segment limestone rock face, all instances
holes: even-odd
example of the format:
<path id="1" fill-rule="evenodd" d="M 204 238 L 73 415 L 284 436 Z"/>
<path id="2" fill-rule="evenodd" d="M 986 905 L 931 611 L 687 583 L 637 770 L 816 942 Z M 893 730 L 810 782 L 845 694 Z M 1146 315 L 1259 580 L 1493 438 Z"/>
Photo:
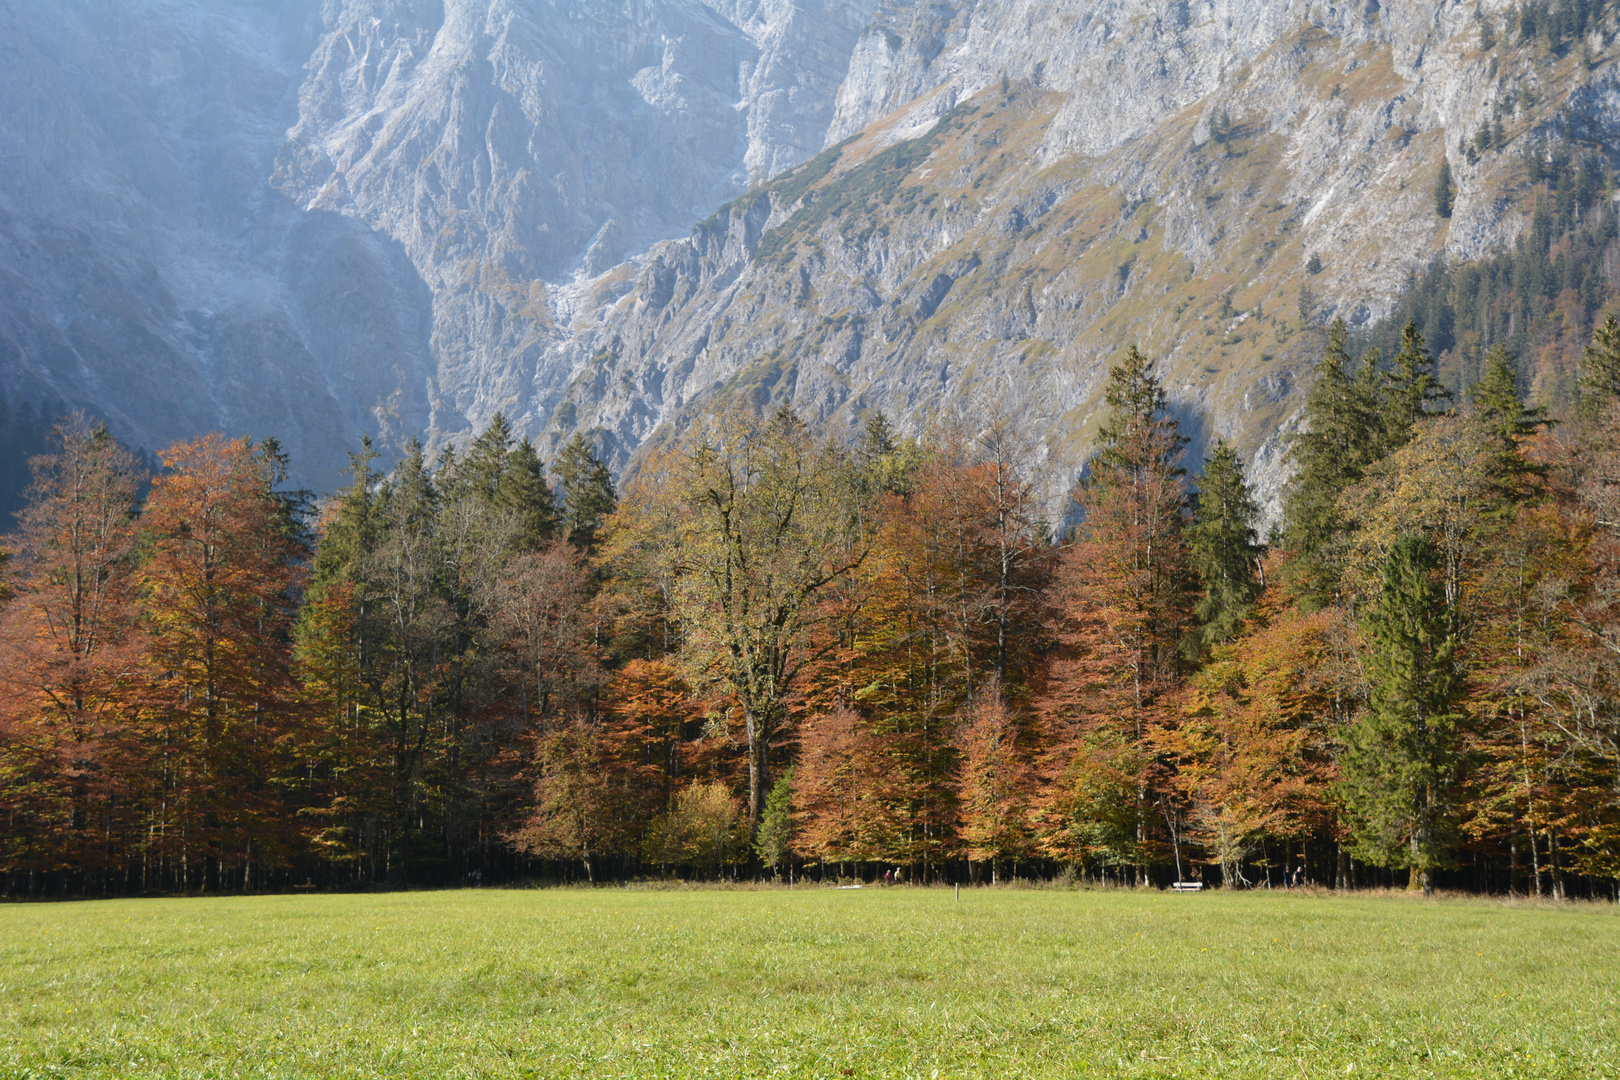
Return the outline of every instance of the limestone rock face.
<path id="1" fill-rule="evenodd" d="M 557 340 L 555 290 L 687 231 L 724 201 L 820 150 L 851 53 L 876 0 L 169 0 L 17 0 L 0 4 L 0 106 L 0 274 L 0 389 L 10 396 L 84 407 L 109 419 L 121 435 L 150 448 L 210 427 L 281 437 L 306 478 L 329 482 L 362 429 L 394 451 L 412 434 L 452 438 L 502 408 L 518 413 L 548 378 L 545 349 Z"/>
<path id="2" fill-rule="evenodd" d="M 1274 516 L 1287 467 L 1283 452 L 1329 320 L 1342 316 L 1354 329 L 1387 314 L 1414 274 L 1438 258 L 1475 259 L 1510 244 L 1530 216 L 1522 156 L 1546 153 L 1555 133 L 1577 120 L 1608 153 L 1616 120 L 1613 27 L 1555 52 L 1517 37 L 1503 4 L 1356 4 L 885 0 L 856 45 L 827 138 L 837 158 L 775 183 L 682 240 L 638 258 L 636 285 L 599 290 L 593 319 L 577 319 L 550 366 L 577 370 L 564 398 L 550 409 L 555 438 L 573 427 L 593 428 L 622 455 L 718 402 L 787 400 L 836 431 L 852 429 L 874 408 L 914 428 L 942 410 L 1012 408 L 1027 416 L 1050 465 L 1054 495 L 1068 486 L 1086 455 L 1107 363 L 1132 341 L 1156 356 L 1198 452 L 1216 434 L 1238 443 Z M 1437 214 L 1434 187 L 1444 157 L 1458 187 L 1451 217 Z M 1476 131 L 1499 122 L 1506 145 L 1472 153 Z M 1306 273 L 1313 252 L 1325 269 Z"/>
<path id="3" fill-rule="evenodd" d="M 459 442 L 501 409 L 547 450 L 584 428 L 623 466 L 705 409 L 788 402 L 840 433 L 880 408 L 907 428 L 964 407 L 1018 410 L 1059 492 L 1083 462 L 1108 361 L 1133 340 L 1157 356 L 1198 448 L 1217 433 L 1237 441 L 1268 498 L 1285 480 L 1284 448 L 1327 320 L 1364 324 L 1388 311 L 1414 272 L 1441 257 L 1474 258 L 1511 243 L 1529 216 L 1523 161 L 1569 129 L 1606 155 L 1620 135 L 1613 24 L 1554 51 L 1511 30 L 1506 1 L 1339 4 L 1259 0 L 0 0 L 0 391 L 104 414 L 120 434 L 149 448 L 207 428 L 281 437 L 306 482 L 329 488 L 362 430 L 393 454 L 412 435 Z M 1452 216 L 1437 215 L 1432 188 L 1443 156 L 1458 186 Z M 1472 136 L 1486 123 L 1501 127 L 1502 142 L 1476 154 Z"/>

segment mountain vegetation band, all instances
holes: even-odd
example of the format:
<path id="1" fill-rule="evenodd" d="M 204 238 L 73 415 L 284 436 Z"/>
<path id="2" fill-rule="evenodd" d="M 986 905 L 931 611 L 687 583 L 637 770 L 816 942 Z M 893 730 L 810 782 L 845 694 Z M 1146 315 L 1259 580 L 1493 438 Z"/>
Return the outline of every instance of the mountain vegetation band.
<path id="1" fill-rule="evenodd" d="M 1099 440 L 1073 495 L 1078 526 L 1059 535 L 1043 516 L 1034 432 L 994 408 L 902 439 L 879 414 L 852 448 L 819 439 L 794 412 L 711 415 L 617 489 L 595 448 L 576 435 L 549 469 L 500 416 L 463 453 L 413 451 L 383 476 L 368 441 L 353 455 L 348 486 L 320 503 L 287 489 L 281 448 L 209 435 L 170 446 L 152 473 L 103 429 L 69 417 L 33 466 L 33 486 L 8 550 L 0 631 L 0 870 L 8 896 L 351 887 L 523 878 L 899 876 L 918 882 L 1066 874 L 1139 885 L 1195 878 L 1232 888 L 1287 881 L 1613 897 L 1620 874 L 1620 326 L 1606 318 L 1582 356 L 1574 406 L 1555 420 L 1522 400 L 1512 354 L 1497 344 L 1466 396 L 1446 391 L 1418 324 L 1409 321 L 1392 353 L 1354 353 L 1343 324 L 1333 326 L 1309 393 L 1283 525 L 1264 543 L 1238 453 L 1218 441 L 1190 480 L 1184 438 L 1150 358 L 1131 348 L 1111 368 Z"/>

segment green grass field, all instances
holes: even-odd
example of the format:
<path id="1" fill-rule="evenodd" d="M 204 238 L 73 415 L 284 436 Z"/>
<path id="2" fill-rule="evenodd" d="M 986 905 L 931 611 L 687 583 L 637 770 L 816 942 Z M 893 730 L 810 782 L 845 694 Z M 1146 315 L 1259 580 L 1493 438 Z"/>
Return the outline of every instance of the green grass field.
<path id="1" fill-rule="evenodd" d="M 1215 893 L 1203 895 L 1010 889 L 896 890 L 495 890 L 402 894 L 17 904 L 0 907 L 0 1077 L 41 1077 L 1020 1076 L 1610 1076 L 1620 1074 L 1620 914 L 1612 905 L 1516 906 L 1482 900 Z"/>

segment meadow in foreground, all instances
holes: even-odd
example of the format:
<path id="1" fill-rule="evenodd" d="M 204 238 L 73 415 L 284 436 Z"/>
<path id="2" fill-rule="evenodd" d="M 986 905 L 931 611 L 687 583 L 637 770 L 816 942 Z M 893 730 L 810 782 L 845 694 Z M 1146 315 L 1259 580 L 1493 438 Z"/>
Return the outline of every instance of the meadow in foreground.
<path id="1" fill-rule="evenodd" d="M 1518 906 L 1482 900 L 1215 893 L 1202 895 L 1048 890 L 893 890 L 490 890 L 407 894 L 111 901 L 0 906 L 0 1076 L 106 1077 L 965 1076 L 1064 1075 L 1182 1076 L 1606 1076 L 1620 1074 L 1620 911 L 1610 905 Z"/>

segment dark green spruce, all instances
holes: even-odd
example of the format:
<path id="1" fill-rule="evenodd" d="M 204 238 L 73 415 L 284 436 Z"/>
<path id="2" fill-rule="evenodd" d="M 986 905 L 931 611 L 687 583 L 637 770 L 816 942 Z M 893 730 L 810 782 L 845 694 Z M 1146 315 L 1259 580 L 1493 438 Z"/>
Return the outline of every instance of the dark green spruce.
<path id="1" fill-rule="evenodd" d="M 1203 593 L 1195 609 L 1201 651 L 1233 638 L 1248 615 L 1261 588 L 1258 570 L 1261 552 L 1255 527 L 1258 509 L 1245 478 L 1243 461 L 1225 440 L 1218 440 L 1204 467 L 1191 522 L 1185 534 L 1192 563 L 1202 581 Z"/>

